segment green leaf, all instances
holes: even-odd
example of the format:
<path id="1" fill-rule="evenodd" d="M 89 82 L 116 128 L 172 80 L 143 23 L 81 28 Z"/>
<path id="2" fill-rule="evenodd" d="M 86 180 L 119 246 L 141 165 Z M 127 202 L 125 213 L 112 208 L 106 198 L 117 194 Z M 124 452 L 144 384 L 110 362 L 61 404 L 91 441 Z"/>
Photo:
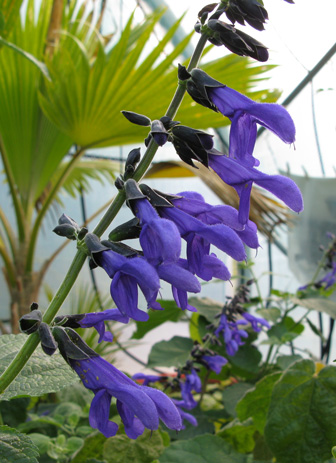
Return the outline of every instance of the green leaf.
<path id="1" fill-rule="evenodd" d="M 0 397 L 1 400 L 8 399 L 19 396 L 39 396 L 48 393 L 55 392 L 78 381 L 78 377 L 65 362 L 63 358 L 58 352 L 51 356 L 46 355 L 39 346 L 20 373 Z M 27 339 L 27 336 L 23 334 L 17 335 L 2 335 L 0 338 L 0 374 L 4 371 L 11 362 Z"/>
<path id="2" fill-rule="evenodd" d="M 197 405 L 197 407 L 187 412 L 193 415 L 197 420 L 197 426 L 194 426 L 186 420 L 184 420 L 183 424 L 185 428 L 177 433 L 177 435 L 175 431 L 167 429 L 172 440 L 187 440 L 195 437 L 199 435 L 208 434 L 213 434 L 215 431 L 214 425 L 211 420 L 207 413 L 202 410 Z"/>
<path id="3" fill-rule="evenodd" d="M 189 303 L 196 308 L 199 314 L 204 316 L 209 322 L 213 322 L 215 320 L 215 316 L 219 314 L 223 308 L 223 304 L 211 299 L 206 297 L 202 298 L 194 297 L 189 298 Z"/>
<path id="4" fill-rule="evenodd" d="M 227 443 L 224 440 L 217 436 L 205 434 L 189 440 L 183 440 L 172 443 L 163 453 L 160 458 L 160 463 L 213 463 L 217 462 L 234 463 L 246 463 L 248 458 L 244 455 L 238 453 Z"/>
<path id="5" fill-rule="evenodd" d="M 246 393 L 238 403 L 236 409 L 237 415 L 240 420 L 244 421 L 251 417 L 257 430 L 262 434 L 263 434 L 272 393 L 274 385 L 281 375 L 281 373 L 276 373 L 266 376 L 255 385 L 254 389 Z"/>
<path id="6" fill-rule="evenodd" d="M 50 79 L 49 73 L 47 68 L 45 64 L 37 59 L 31 54 L 25 51 L 11 42 L 9 42 L 2 37 L 0 35 L 0 44 L 4 45 L 17 53 L 21 55 L 29 61 L 38 68 L 43 75 L 48 79 Z"/>
<path id="7" fill-rule="evenodd" d="M 314 362 L 310 360 L 303 360 L 293 364 L 282 376 L 274 387 L 265 428 L 266 442 L 278 461 L 282 463 L 321 463 L 330 457 L 331 448 L 335 444 L 336 428 L 336 367 L 326 365 L 317 376 Z"/>
<path id="8" fill-rule="evenodd" d="M 50 445 L 51 439 L 50 437 L 44 434 L 36 433 L 31 433 L 30 432 L 29 437 L 32 441 L 37 447 L 39 451 L 40 455 L 46 454 Z"/>
<path id="9" fill-rule="evenodd" d="M 276 322 L 279 318 L 281 315 L 281 311 L 279 308 L 275 307 L 268 307 L 270 308 L 259 309 L 255 312 L 261 317 L 264 318 L 269 321 L 273 323 L 277 323 Z"/>
<path id="10" fill-rule="evenodd" d="M 189 325 L 189 332 L 190 336 L 193 341 L 198 341 L 196 342 L 201 343 L 201 337 L 199 331 L 199 327 L 198 327 L 200 316 L 197 312 L 193 312 L 190 318 Z"/>
<path id="11" fill-rule="evenodd" d="M 226 387 L 223 391 L 222 398 L 225 409 L 231 416 L 235 417 L 237 416 L 236 409 L 237 404 L 246 393 L 249 389 L 253 388 L 253 385 L 248 383 L 243 382 L 239 382 Z"/>
<path id="12" fill-rule="evenodd" d="M 254 436 L 256 429 L 251 418 L 242 423 L 236 419 L 223 428 L 218 434 L 218 435 L 224 439 L 236 450 L 241 453 L 248 453 L 252 452 L 255 446 Z"/>
<path id="13" fill-rule="evenodd" d="M 84 440 L 83 446 L 73 458 L 70 463 L 81 463 L 86 462 L 90 460 L 90 458 L 94 458 L 98 460 L 103 460 L 103 446 L 107 439 L 103 434 L 99 433 L 94 434 L 89 436 Z"/>
<path id="14" fill-rule="evenodd" d="M 77 451 L 82 447 L 84 443 L 84 439 L 81 438 L 77 436 L 71 436 L 66 442 L 66 447 L 67 453 L 73 454 L 73 453 Z"/>
<path id="15" fill-rule="evenodd" d="M 27 415 L 27 408 L 30 403 L 30 398 L 16 398 L 18 399 L 13 399 L 9 401 L 4 401 L 0 402 L 0 414 L 2 418 L 3 423 L 11 427 L 16 427 L 22 422 L 26 421 Z"/>
<path id="16" fill-rule="evenodd" d="M 245 345 L 239 347 L 238 351 L 233 357 L 229 357 L 229 361 L 232 367 L 232 373 L 243 377 L 247 379 L 251 379 L 255 377 L 258 373 L 258 369 L 262 356 L 258 349 L 252 345 L 245 344 Z"/>
<path id="17" fill-rule="evenodd" d="M 0 22 L 0 32 L 2 37 L 7 37 L 13 28 L 16 22 L 19 21 L 20 15 L 20 7 L 24 0 L 0 0 L 0 16 L 3 18 Z"/>
<path id="18" fill-rule="evenodd" d="M 302 359 L 303 358 L 299 355 L 291 355 L 285 356 L 286 355 L 277 357 L 276 365 L 282 370 L 285 370 L 291 365 L 295 362 Z"/>
<path id="19" fill-rule="evenodd" d="M 135 440 L 131 440 L 125 435 L 118 435 L 107 440 L 104 445 L 104 459 L 109 463 L 126 463 L 124 462 L 150 463 L 160 456 L 165 447 L 161 436 L 159 432 L 152 432 L 147 430 Z"/>
<path id="20" fill-rule="evenodd" d="M 304 307 L 308 309 L 326 313 L 331 317 L 335 319 L 336 317 L 336 302 L 329 299 L 319 298 L 314 298 L 300 299 L 295 297 L 290 300 L 301 307 Z"/>
<path id="21" fill-rule="evenodd" d="M 0 426 L 0 459 L 1 463 L 38 463 L 37 457 L 39 456 L 38 449 L 29 437 L 16 431 L 15 429 L 4 426 Z"/>
<path id="22" fill-rule="evenodd" d="M 183 366 L 188 358 L 191 350 L 193 346 L 193 341 L 189 338 L 176 336 L 168 341 L 162 341 L 157 343 L 153 346 L 149 355 L 148 362 L 148 367 L 157 366 L 164 366 L 168 367 L 175 366 Z"/>
<path id="23" fill-rule="evenodd" d="M 278 342 L 282 344 L 293 340 L 300 334 L 304 331 L 304 327 L 302 324 L 295 322 L 291 317 L 287 316 L 278 323 L 272 326 L 272 328 L 267 331 L 267 333 L 270 339 L 277 338 Z"/>
<path id="24" fill-rule="evenodd" d="M 160 304 L 165 309 L 162 311 L 149 311 L 149 319 L 145 322 L 136 322 L 136 330 L 131 337 L 134 339 L 140 339 L 144 337 L 148 332 L 168 321 L 176 322 L 180 319 L 184 312 L 176 305 L 175 301 L 169 300 L 159 300 Z"/>

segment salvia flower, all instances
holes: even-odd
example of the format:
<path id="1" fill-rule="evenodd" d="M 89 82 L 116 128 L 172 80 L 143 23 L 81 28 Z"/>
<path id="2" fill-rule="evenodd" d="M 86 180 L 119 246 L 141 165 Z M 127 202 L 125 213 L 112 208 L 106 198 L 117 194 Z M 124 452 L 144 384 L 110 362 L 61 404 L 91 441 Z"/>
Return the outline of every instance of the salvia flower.
<path id="1" fill-rule="evenodd" d="M 111 437 L 115 435 L 118 429 L 118 424 L 109 420 L 110 406 L 112 397 L 117 398 L 117 409 L 125 427 L 125 431 L 128 437 L 135 439 L 142 434 L 145 428 L 152 430 L 158 429 L 160 418 L 168 428 L 178 430 L 182 429 L 182 422 L 180 414 L 173 402 L 161 391 L 145 386 L 140 386 L 112 365 L 92 351 L 76 333 L 68 328 L 66 333 L 62 328 L 56 327 L 53 332 L 57 338 L 62 355 L 79 376 L 84 386 L 94 392 L 95 396 L 91 404 L 89 416 L 90 425 L 100 431 L 107 437 Z"/>
<path id="2" fill-rule="evenodd" d="M 129 322 L 129 317 L 128 317 L 120 312 L 119 309 L 107 309 L 100 312 L 95 312 L 82 314 L 59 316 L 55 318 L 55 323 L 64 327 L 79 328 L 87 328 L 94 327 L 98 333 L 99 337 L 98 342 L 104 341 L 109 342 L 113 341 L 113 337 L 112 332 L 106 331 L 105 325 L 105 321 L 115 321 L 126 324 Z"/>
<path id="3" fill-rule="evenodd" d="M 137 184 L 133 179 L 129 179 L 125 184 L 125 188 L 127 201 L 136 217 L 140 219 L 141 230 L 139 240 L 145 256 L 148 262 L 155 266 L 163 262 L 173 262 L 179 259 L 181 251 L 181 239 L 180 234 L 176 226 L 172 221 L 161 218 L 155 209 L 150 203 L 148 199 L 140 190 Z"/>
<path id="4" fill-rule="evenodd" d="M 145 321 L 149 318 L 147 313 L 138 309 L 138 288 L 139 286 L 149 304 L 155 300 L 160 287 L 160 281 L 157 273 L 154 267 L 144 258 L 140 256 L 131 257 L 127 257 L 103 246 L 95 235 L 88 233 L 85 238 L 85 241 L 92 254 L 92 258 L 97 265 L 103 268 L 111 279 L 112 279 L 110 289 L 111 296 L 122 315 L 140 321 Z"/>
<path id="5" fill-rule="evenodd" d="M 192 415 L 184 410 L 183 409 L 186 405 L 184 401 L 182 400 L 172 399 L 172 400 L 176 407 L 181 417 L 182 421 L 185 420 L 189 422 L 192 426 L 197 426 L 198 424 L 197 419 Z M 182 425 L 182 429 L 185 429 L 185 425 Z"/>
<path id="6" fill-rule="evenodd" d="M 239 346 L 244 344 L 243 338 L 244 339 L 248 338 L 248 334 L 245 330 L 241 329 L 239 325 L 247 325 L 247 323 L 244 319 L 237 322 L 228 320 L 226 315 L 222 314 L 220 318 L 220 322 L 218 328 L 215 330 L 214 335 L 219 338 L 222 335 L 225 344 L 226 350 L 228 355 L 233 356 L 238 352 Z"/>
<path id="7" fill-rule="evenodd" d="M 194 408 L 198 405 L 194 398 L 192 392 L 193 391 L 200 393 L 202 388 L 202 384 L 200 379 L 195 369 L 192 368 L 190 373 L 185 376 L 185 381 L 181 383 L 181 392 L 183 403 L 183 407 L 189 410 Z"/>
<path id="8" fill-rule="evenodd" d="M 169 219 L 175 223 L 181 235 L 185 239 L 191 235 L 196 235 L 223 251 L 236 260 L 240 261 L 245 260 L 246 256 L 243 244 L 235 232 L 229 227 L 222 224 L 208 225 L 194 217 L 175 207 L 167 208 L 162 207 L 158 209 L 160 216 Z"/>
<path id="9" fill-rule="evenodd" d="M 270 325 L 267 320 L 264 319 L 260 317 L 257 317 L 247 312 L 242 312 L 242 317 L 251 324 L 252 329 L 256 332 L 260 332 L 262 329 L 262 327 L 270 328 Z"/>
<path id="10" fill-rule="evenodd" d="M 249 220 L 244 226 L 238 221 L 238 211 L 233 207 L 226 205 L 218 205 L 214 206 L 205 202 L 203 196 L 196 192 L 184 191 L 178 194 L 178 198 L 172 201 L 174 206 L 195 217 L 207 224 L 210 225 L 221 223 L 228 226 L 236 232 L 241 240 L 249 247 L 255 249 L 259 247 L 257 232 L 257 227 L 255 223 Z"/>
<path id="11" fill-rule="evenodd" d="M 248 221 L 250 206 L 250 199 L 253 182 L 254 183 L 270 192 L 280 199 L 290 208 L 297 213 L 303 211 L 303 199 L 300 190 L 292 179 L 282 175 L 271 175 L 265 174 L 254 168 L 244 165 L 238 160 L 226 156 L 214 149 L 209 152 L 209 165 L 225 183 L 234 187 L 238 194 L 240 199 L 238 220 L 241 224 L 245 225 Z"/>
<path id="12" fill-rule="evenodd" d="M 202 361 L 205 362 L 206 366 L 217 374 L 220 374 L 221 371 L 223 366 L 227 364 L 228 360 L 225 358 L 219 355 L 205 355 L 202 357 Z"/>

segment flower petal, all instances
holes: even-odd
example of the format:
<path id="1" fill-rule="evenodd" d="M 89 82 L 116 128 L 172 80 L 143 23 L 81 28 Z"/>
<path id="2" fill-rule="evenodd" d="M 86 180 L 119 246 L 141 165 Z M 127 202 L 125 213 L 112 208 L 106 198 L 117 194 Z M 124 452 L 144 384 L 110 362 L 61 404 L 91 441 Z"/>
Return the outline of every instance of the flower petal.
<path id="1" fill-rule="evenodd" d="M 89 415 L 89 420 L 90 426 L 94 428 L 99 430 L 104 436 L 108 438 L 114 436 L 118 430 L 118 426 L 115 422 L 109 421 L 109 419 L 111 396 L 105 389 L 100 389 L 95 395 L 91 403 Z"/>

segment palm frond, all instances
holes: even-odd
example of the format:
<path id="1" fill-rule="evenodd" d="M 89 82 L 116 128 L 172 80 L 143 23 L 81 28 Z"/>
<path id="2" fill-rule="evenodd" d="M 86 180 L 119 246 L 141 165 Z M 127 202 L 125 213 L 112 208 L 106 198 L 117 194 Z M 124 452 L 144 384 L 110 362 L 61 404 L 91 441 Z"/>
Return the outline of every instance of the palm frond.
<path id="1" fill-rule="evenodd" d="M 91 191 L 92 187 L 91 181 L 93 180 L 97 181 L 103 185 L 105 181 L 113 183 L 116 178 L 116 173 L 120 172 L 120 164 L 117 162 L 101 159 L 83 159 L 78 162 L 67 177 L 63 184 L 58 196 L 54 199 L 61 204 L 62 203 L 60 195 L 65 192 L 73 198 L 77 197 L 79 193 L 83 192 L 87 193 Z M 63 174 L 66 167 L 66 163 L 62 163 L 58 168 L 50 181 L 51 185 L 57 181 Z M 43 202 L 42 197 L 41 198 L 41 202 Z"/>
<path id="2" fill-rule="evenodd" d="M 157 13 L 147 20 L 137 41 L 130 48 L 129 44 L 132 33 L 132 16 L 128 22 L 119 40 L 110 51 L 106 52 L 101 42 L 97 44 L 97 54 L 93 57 L 88 50 L 78 46 L 76 53 L 71 52 L 70 47 L 60 46 L 58 52 L 58 58 L 47 64 L 52 78 L 51 82 L 45 80 L 45 85 L 40 94 L 39 102 L 48 118 L 81 147 L 99 147 L 120 145 L 138 142 L 146 137 L 148 129 L 130 124 L 120 113 L 121 109 L 147 114 L 152 119 L 160 118 L 165 113 L 176 87 L 177 79 L 175 62 L 189 43 L 192 34 L 186 37 L 174 50 L 163 57 L 163 52 L 180 23 L 181 19 L 177 21 L 145 59 L 142 58 L 143 51 L 162 13 Z M 270 70 L 269 66 L 255 66 L 247 59 L 232 55 L 204 64 L 203 69 L 210 73 L 217 79 L 238 90 L 263 101 L 275 101 L 277 95 L 269 93 L 265 90 L 253 92 L 253 83 L 264 78 L 264 73 Z M 190 98 L 186 97 L 177 116 L 183 120 L 183 124 L 204 128 L 222 126 L 228 123 L 222 116 L 196 105 Z M 77 43 L 74 39 L 72 47 Z"/>

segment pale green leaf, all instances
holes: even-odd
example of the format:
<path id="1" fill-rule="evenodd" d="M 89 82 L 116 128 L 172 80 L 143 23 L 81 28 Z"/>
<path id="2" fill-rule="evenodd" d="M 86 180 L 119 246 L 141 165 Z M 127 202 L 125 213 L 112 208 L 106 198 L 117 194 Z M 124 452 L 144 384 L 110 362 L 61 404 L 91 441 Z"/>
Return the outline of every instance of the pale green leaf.
<path id="1" fill-rule="evenodd" d="M 38 448 L 27 435 L 20 433 L 14 429 L 7 426 L 0 426 L 0 459 L 1 463 L 39 463 L 37 458 L 39 455 Z"/>
<path id="2" fill-rule="evenodd" d="M 78 381 L 78 377 L 67 364 L 61 355 L 57 352 L 52 356 L 47 356 L 39 346 L 20 373 L 4 392 L 0 397 L 2 400 L 20 396 L 39 396 L 48 393 L 55 392 Z M 27 336 L 23 334 L 17 335 L 2 335 L 0 338 L 0 373 L 1 375 L 19 351 L 27 339 Z"/>

